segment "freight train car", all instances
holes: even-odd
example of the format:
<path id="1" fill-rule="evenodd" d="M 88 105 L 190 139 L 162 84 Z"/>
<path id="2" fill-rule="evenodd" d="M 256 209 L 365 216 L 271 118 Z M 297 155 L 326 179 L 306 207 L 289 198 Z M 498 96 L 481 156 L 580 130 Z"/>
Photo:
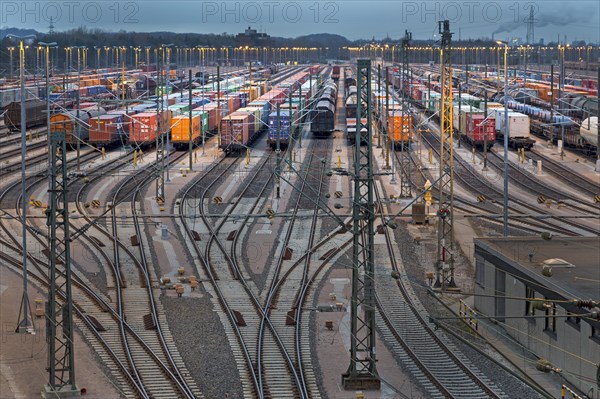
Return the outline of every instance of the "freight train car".
<path id="1" fill-rule="evenodd" d="M 508 140 L 509 146 L 516 149 L 521 148 L 528 150 L 532 148 L 536 141 L 530 138 L 530 119 L 527 115 L 511 110 L 508 111 L 508 128 L 505 127 L 506 117 L 504 109 L 494 109 L 495 114 L 494 118 L 496 122 L 496 139 L 503 141 L 506 130 L 508 133 Z"/>
<path id="2" fill-rule="evenodd" d="M 0 110 L 4 110 L 10 103 L 17 102 L 21 102 L 21 91 L 20 87 L 9 88 L 0 90 Z M 25 90 L 26 94 L 26 100 L 35 99 L 35 93 L 29 90 Z"/>
<path id="3" fill-rule="evenodd" d="M 155 112 L 143 112 L 132 116 L 131 121 L 132 123 L 130 129 L 129 141 L 132 145 L 136 145 L 141 147 L 154 145 L 157 137 L 157 130 L 164 131 L 166 126 L 167 114 L 168 110 L 159 115 Z"/>
<path id="4" fill-rule="evenodd" d="M 124 113 L 112 111 L 115 113 L 109 113 L 90 119 L 89 136 L 89 143 L 97 147 L 107 147 L 116 144 L 123 144 L 127 142 L 127 133 L 125 129 L 127 125 L 124 124 L 126 115 Z"/>
<path id="5" fill-rule="evenodd" d="M 221 139 L 220 148 L 227 154 L 237 153 L 245 150 L 253 141 L 256 137 L 254 129 L 254 115 L 250 113 L 235 112 L 221 119 Z"/>
<path id="6" fill-rule="evenodd" d="M 405 149 L 409 150 L 412 139 L 412 116 L 409 114 L 403 114 L 400 109 L 393 109 L 388 111 L 388 119 L 389 133 L 395 150 L 396 149 Z"/>
<path id="7" fill-rule="evenodd" d="M 52 115 L 50 119 L 50 130 L 51 134 L 57 132 L 66 132 L 66 143 L 73 147 L 79 141 L 87 141 L 89 138 L 89 128 L 91 119 L 106 114 L 106 110 L 103 108 L 87 108 L 78 111 L 76 110 L 59 113 Z"/>
<path id="8" fill-rule="evenodd" d="M 565 114 L 580 119 L 584 119 L 592 115 L 598 115 L 598 109 L 599 105 L 597 96 L 588 96 L 580 94 L 574 94 L 570 93 L 561 102 L 561 104 L 565 104 L 560 108 L 565 108 Z"/>
<path id="9" fill-rule="evenodd" d="M 292 125 L 292 118 L 290 114 L 290 110 L 280 110 L 278 120 L 277 112 L 270 112 L 268 120 L 268 136 L 267 143 L 274 149 L 276 149 L 278 141 L 281 149 L 285 149 L 289 144 L 290 138 L 293 133 L 291 129 Z"/>
<path id="10" fill-rule="evenodd" d="M 176 149 L 185 149 L 189 148 L 190 134 L 190 120 L 189 115 L 180 115 L 171 119 L 171 141 Z M 191 131 L 192 135 L 191 139 L 193 144 L 200 142 L 202 135 L 202 131 L 206 132 L 208 129 L 208 112 L 196 111 L 192 111 Z"/>
<path id="11" fill-rule="evenodd" d="M 340 76 L 340 66 L 336 65 L 332 67 L 332 73 L 331 78 L 336 81 L 339 80 Z"/>
<path id="12" fill-rule="evenodd" d="M 591 117 L 582 121 L 580 128 L 580 135 L 588 144 L 590 148 L 589 152 L 593 152 L 597 151 L 598 145 L 598 117 Z"/>
<path id="13" fill-rule="evenodd" d="M 24 107 L 25 105 L 26 128 L 30 128 L 44 124 L 46 121 L 47 116 L 46 111 L 47 105 L 45 101 L 33 99 L 25 101 Z M 17 102 L 13 102 L 7 105 L 4 115 L 4 120 L 5 126 L 12 130 L 21 130 L 21 101 Z"/>
<path id="14" fill-rule="evenodd" d="M 458 131 L 462 139 L 466 141 L 476 148 L 483 149 L 486 144 L 488 150 L 492 147 L 495 141 L 495 120 L 492 115 L 488 115 L 487 119 L 484 124 L 484 111 L 474 107 L 466 106 L 453 106 L 453 128 Z"/>
<path id="15" fill-rule="evenodd" d="M 332 79 L 324 82 L 322 92 L 316 103 L 316 105 L 311 112 L 311 131 L 315 137 L 327 137 L 331 135 L 335 127 L 335 117 L 337 94 L 337 85 Z"/>

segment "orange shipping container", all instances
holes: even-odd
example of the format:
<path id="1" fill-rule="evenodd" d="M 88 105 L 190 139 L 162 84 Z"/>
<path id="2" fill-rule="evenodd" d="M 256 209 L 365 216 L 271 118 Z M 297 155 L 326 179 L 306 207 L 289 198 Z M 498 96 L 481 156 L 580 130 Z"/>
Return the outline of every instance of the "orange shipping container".
<path id="1" fill-rule="evenodd" d="M 395 112 L 390 112 L 388 115 L 389 119 L 389 123 L 390 135 L 395 146 L 396 147 L 400 146 L 403 142 L 406 146 L 411 142 L 412 138 L 412 116 L 408 115 L 403 116 Z"/>
<path id="2" fill-rule="evenodd" d="M 183 115 L 175 117 L 171 120 L 171 140 L 177 148 L 178 143 L 182 143 L 189 144 L 189 133 L 190 121 L 188 115 Z M 200 115 L 192 115 L 192 140 L 195 142 L 200 135 L 201 129 L 201 119 Z"/>

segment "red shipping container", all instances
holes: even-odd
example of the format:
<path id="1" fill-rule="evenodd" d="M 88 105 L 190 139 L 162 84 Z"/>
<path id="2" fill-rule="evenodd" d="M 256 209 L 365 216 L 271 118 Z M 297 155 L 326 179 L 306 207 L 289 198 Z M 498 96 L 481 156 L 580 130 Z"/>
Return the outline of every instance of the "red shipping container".
<path id="1" fill-rule="evenodd" d="M 99 106 L 98 103 L 94 102 L 80 102 L 79 107 L 79 109 L 83 109 L 88 108 L 97 107 Z"/>
<path id="2" fill-rule="evenodd" d="M 255 115 L 241 112 L 232 114 L 224 118 L 221 122 L 221 148 L 228 150 L 240 150 L 245 148 L 251 141 L 254 135 L 254 116 Z"/>
<path id="3" fill-rule="evenodd" d="M 483 146 L 484 142 L 484 115 L 479 113 L 470 113 L 466 115 L 467 127 L 467 136 L 469 141 L 474 145 L 479 146 Z M 489 147 L 491 147 L 495 140 L 495 118 L 487 118 L 485 125 L 487 132 L 487 142 Z"/>
<path id="4" fill-rule="evenodd" d="M 217 129 L 217 104 L 215 103 L 208 103 L 198 107 L 193 110 L 195 110 L 208 112 L 208 129 L 209 131 L 213 131 Z"/>
<path id="5" fill-rule="evenodd" d="M 123 114 L 106 114 L 98 117 L 92 118 L 89 121 L 90 126 L 89 131 L 89 141 L 93 144 L 104 145 L 114 143 L 120 140 L 120 136 L 124 133 Z"/>
<path id="6" fill-rule="evenodd" d="M 154 112 L 144 112 L 132 116 L 132 126 L 131 126 L 129 139 L 130 143 L 139 145 L 146 144 L 150 144 L 154 142 L 156 138 L 157 120 L 157 114 Z"/>

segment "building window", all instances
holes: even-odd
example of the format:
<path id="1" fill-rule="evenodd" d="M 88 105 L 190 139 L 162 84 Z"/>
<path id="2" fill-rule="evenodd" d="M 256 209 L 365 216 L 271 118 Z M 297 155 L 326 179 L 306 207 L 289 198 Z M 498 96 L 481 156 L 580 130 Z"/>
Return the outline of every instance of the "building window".
<path id="1" fill-rule="evenodd" d="M 526 286 L 526 297 L 527 299 L 525 303 L 525 316 L 534 316 L 535 314 L 534 301 L 529 300 L 535 298 L 535 291 L 532 287 Z M 530 320 L 536 320 L 534 319 L 527 319 Z"/>
<path id="2" fill-rule="evenodd" d="M 499 322 L 505 322 L 506 308 L 505 298 L 506 292 L 506 274 L 502 270 L 496 269 L 495 272 L 495 312 L 496 317 Z"/>
<path id="3" fill-rule="evenodd" d="M 551 306 L 547 307 L 545 311 L 545 327 L 544 329 L 549 332 L 555 333 L 556 331 L 556 304 L 551 302 Z"/>
<path id="4" fill-rule="evenodd" d="M 483 288 L 485 287 L 485 262 L 482 258 L 477 258 L 476 260 L 475 281 L 475 282 Z"/>
<path id="5" fill-rule="evenodd" d="M 579 330 L 580 328 L 581 322 L 581 318 L 574 315 L 572 315 L 567 317 L 566 322 L 573 327 Z"/>
<path id="6" fill-rule="evenodd" d="M 592 324 L 591 329 L 591 334 L 590 338 L 597 343 L 599 343 L 600 345 L 600 326 L 593 326 Z"/>

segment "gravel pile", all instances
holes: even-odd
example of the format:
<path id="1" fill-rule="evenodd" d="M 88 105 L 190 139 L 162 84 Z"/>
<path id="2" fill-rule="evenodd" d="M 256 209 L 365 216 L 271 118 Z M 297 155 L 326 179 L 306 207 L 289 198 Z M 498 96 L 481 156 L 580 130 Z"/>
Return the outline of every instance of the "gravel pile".
<path id="1" fill-rule="evenodd" d="M 201 298 L 174 298 L 161 295 L 160 299 L 166 312 L 169 327 L 177 345 L 179 351 L 191 375 L 206 398 L 223 398 L 227 392 L 230 398 L 243 398 L 243 392 L 233 353 L 225 336 L 224 329 L 207 295 Z"/>

